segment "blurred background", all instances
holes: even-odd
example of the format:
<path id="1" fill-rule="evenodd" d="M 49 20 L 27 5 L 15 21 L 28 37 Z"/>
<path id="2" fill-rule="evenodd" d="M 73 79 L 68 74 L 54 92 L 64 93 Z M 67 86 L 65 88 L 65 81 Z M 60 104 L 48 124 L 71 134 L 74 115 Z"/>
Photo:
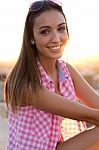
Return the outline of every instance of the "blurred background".
<path id="1" fill-rule="evenodd" d="M 99 88 L 99 35 L 99 17 L 98 0 L 74 0 L 76 1 L 70 0 L 61 0 L 63 4 L 63 8 L 67 18 L 68 28 L 69 28 L 70 40 L 66 48 L 62 59 L 69 62 L 70 63 L 74 66 L 79 69 L 82 74 L 95 89 L 98 90 Z M 19 55 L 21 47 L 22 40 L 22 36 L 24 27 L 25 18 L 30 4 L 34 0 L 27 0 L 29 1 L 23 0 L 17 0 L 15 1 L 11 0 L 7 1 L 5 0 L 1 0 L 0 9 L 0 62 L 0 88 L 2 85 L 1 81 L 4 81 L 6 75 L 11 69 L 14 65 Z"/>
<path id="2" fill-rule="evenodd" d="M 99 4 L 98 0 L 61 0 L 63 4 L 64 13 L 66 14 L 70 37 L 70 40 L 68 44 L 65 49 L 63 57 L 61 58 L 70 63 L 79 70 L 84 77 L 94 89 L 98 92 L 99 92 Z M 0 139 L 2 139 L 2 134 L 3 136 L 3 141 L 0 141 L 1 143 L 5 143 L 6 139 L 7 128 L 7 124 L 6 117 L 7 119 L 6 111 L 6 107 L 4 101 L 4 97 L 3 92 L 4 82 L 8 73 L 10 72 L 18 58 L 20 52 L 22 40 L 22 36 L 24 28 L 24 24 L 29 5 L 34 0 L 13 0 L 5 1 L 7 0 L 1 0 L 0 3 L 0 111 L 0 118 L 2 121 L 0 120 L 0 132 L 2 128 L 2 130 Z M 5 148 L 3 146 L 2 150 Z"/>

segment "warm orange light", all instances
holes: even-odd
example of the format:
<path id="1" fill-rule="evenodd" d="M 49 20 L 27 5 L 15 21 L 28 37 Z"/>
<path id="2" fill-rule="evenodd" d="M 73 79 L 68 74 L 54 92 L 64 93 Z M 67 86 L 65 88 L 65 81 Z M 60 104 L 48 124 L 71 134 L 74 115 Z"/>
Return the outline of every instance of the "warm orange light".
<path id="1" fill-rule="evenodd" d="M 67 21 L 69 29 L 70 37 L 70 42 L 69 46 L 67 46 L 63 56 L 64 59 L 73 63 L 77 62 L 82 63 L 82 60 L 88 59 L 92 60 L 96 58 L 96 56 L 99 56 L 99 41 L 98 43 L 99 35 L 99 15 L 98 10 L 99 12 L 98 5 L 98 0 L 94 1 L 95 0 L 80 0 L 82 1 L 76 0 L 71 2 L 71 0 L 66 1 L 66 5 L 64 0 L 62 0 L 65 14 L 66 14 Z M 0 15 L 2 15 L 2 11 L 4 16 L 0 16 L 1 20 L 0 34 L 1 38 L 0 41 L 2 41 L 0 45 L 0 63 L 15 63 L 19 55 L 20 50 L 22 41 L 22 37 L 25 19 L 27 12 L 27 8 L 25 7 L 28 7 L 30 2 L 26 2 L 25 0 L 21 1 L 20 0 L 21 5 L 17 4 L 16 6 L 17 1 L 12 5 L 11 6 L 9 2 L 8 4 L 5 12 L 5 4 L 0 6 L 2 6 L 0 10 Z M 9 19 L 10 20 L 4 20 L 5 17 L 6 19 L 6 11 Z M 7 12 L 7 7 L 9 10 Z"/>

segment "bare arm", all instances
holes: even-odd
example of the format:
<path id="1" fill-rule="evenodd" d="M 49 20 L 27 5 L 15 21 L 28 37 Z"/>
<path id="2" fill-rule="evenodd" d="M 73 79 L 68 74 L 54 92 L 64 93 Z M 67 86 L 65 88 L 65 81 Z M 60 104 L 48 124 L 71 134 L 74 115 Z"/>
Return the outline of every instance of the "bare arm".
<path id="1" fill-rule="evenodd" d="M 74 69 L 71 65 L 67 64 L 69 70 L 74 84 L 76 94 L 79 99 L 87 105 L 94 108 L 99 108 L 99 94 L 97 93 L 96 92 L 85 80 L 76 69 Z"/>
<path id="2" fill-rule="evenodd" d="M 37 108 L 46 112 L 49 112 L 60 116 L 69 118 L 77 120 L 87 121 L 87 122 L 97 125 L 99 125 L 99 111 L 98 109 L 94 109 L 79 103 L 80 102 L 73 102 L 59 95 L 49 91 L 48 90 L 44 88 L 43 91 L 39 90 L 38 91 L 37 95 L 36 97 L 32 95 L 32 98 L 36 100 L 36 106 Z M 29 97 L 31 100 L 31 95 L 29 92 Z"/>

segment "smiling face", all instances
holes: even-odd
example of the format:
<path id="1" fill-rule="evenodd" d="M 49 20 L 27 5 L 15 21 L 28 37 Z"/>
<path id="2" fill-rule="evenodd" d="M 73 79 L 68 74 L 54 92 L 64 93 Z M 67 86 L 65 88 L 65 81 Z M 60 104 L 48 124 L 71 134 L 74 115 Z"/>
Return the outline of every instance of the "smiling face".
<path id="1" fill-rule="evenodd" d="M 52 10 L 44 12 L 42 14 L 35 19 L 35 21 L 33 29 L 33 39 L 36 45 L 38 51 L 38 55 L 39 59 L 48 60 L 54 59 L 55 60 L 61 57 L 65 46 L 67 42 L 68 38 L 66 23 L 64 16 L 58 11 L 56 10 Z"/>

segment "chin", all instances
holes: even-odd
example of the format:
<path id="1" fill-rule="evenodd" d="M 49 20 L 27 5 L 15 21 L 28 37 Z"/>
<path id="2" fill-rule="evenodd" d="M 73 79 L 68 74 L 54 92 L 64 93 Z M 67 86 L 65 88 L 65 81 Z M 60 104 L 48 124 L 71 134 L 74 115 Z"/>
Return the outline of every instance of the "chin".
<path id="1" fill-rule="evenodd" d="M 62 57 L 62 53 L 58 55 L 57 54 L 57 59 L 61 58 Z"/>
<path id="2" fill-rule="evenodd" d="M 61 58 L 62 57 L 62 53 L 56 53 L 58 54 L 54 54 L 47 57 L 51 59 L 56 59 L 56 60 Z"/>
<path id="3" fill-rule="evenodd" d="M 54 59 L 59 59 L 63 56 L 61 55 L 57 55 L 59 56 L 54 57 Z"/>

